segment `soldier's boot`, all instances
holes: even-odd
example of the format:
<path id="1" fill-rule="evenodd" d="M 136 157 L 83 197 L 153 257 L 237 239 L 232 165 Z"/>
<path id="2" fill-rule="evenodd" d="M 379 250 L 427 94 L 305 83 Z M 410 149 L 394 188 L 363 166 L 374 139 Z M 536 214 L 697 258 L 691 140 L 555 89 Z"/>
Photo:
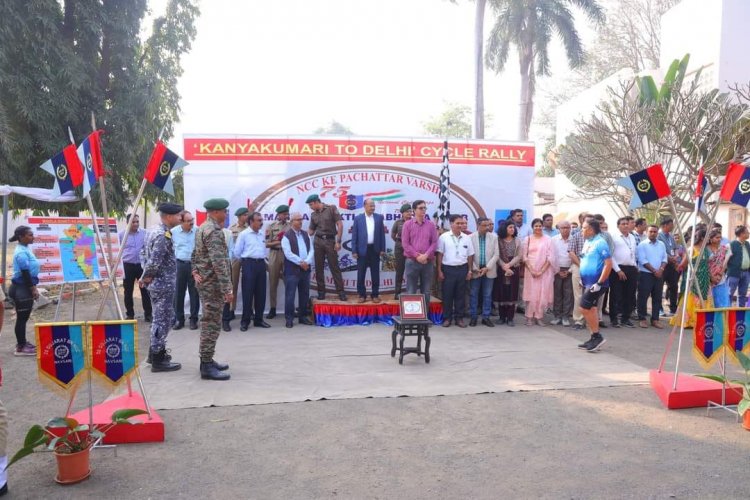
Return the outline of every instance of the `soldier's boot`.
<path id="1" fill-rule="evenodd" d="M 265 317 L 268 319 L 272 319 L 276 317 L 276 309 L 274 308 L 270 308 L 268 315 Z"/>
<path id="2" fill-rule="evenodd" d="M 153 357 L 151 349 L 149 349 L 149 352 L 146 360 L 147 364 L 152 364 L 152 359 Z M 166 360 L 169 361 L 172 359 L 169 349 L 166 349 Z"/>
<path id="3" fill-rule="evenodd" d="M 232 329 L 230 323 L 230 321 L 224 320 L 222 322 L 222 330 L 225 332 L 230 332 Z"/>
<path id="4" fill-rule="evenodd" d="M 215 367 L 220 371 L 225 371 L 229 369 L 229 365 L 224 363 L 219 363 L 214 360 L 212 362 Z"/>
<path id="5" fill-rule="evenodd" d="M 181 364 L 171 362 L 171 356 L 167 353 L 166 349 L 162 349 L 162 350 L 152 353 L 152 361 L 151 372 L 158 372 L 175 371 L 181 369 Z M 167 357 L 169 356 L 169 360 Z"/>
<path id="6" fill-rule="evenodd" d="M 200 369 L 201 379 L 214 380 L 230 380 L 230 374 L 226 372 L 220 370 L 217 366 L 214 361 L 208 362 L 200 362 Z"/>

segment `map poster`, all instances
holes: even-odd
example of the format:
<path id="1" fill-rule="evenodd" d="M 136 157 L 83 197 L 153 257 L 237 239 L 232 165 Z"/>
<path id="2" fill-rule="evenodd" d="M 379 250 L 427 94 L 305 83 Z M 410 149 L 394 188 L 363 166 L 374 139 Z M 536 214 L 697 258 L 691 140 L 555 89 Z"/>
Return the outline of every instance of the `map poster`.
<path id="1" fill-rule="evenodd" d="M 39 284 L 53 284 L 104 280 L 108 278 L 102 250 L 98 245 L 91 218 L 77 217 L 28 217 L 28 224 L 33 230 L 35 237 L 34 243 L 30 247 L 40 264 Z M 119 250 L 119 240 L 117 235 L 115 219 L 110 218 L 110 239 L 114 256 Z M 97 219 L 103 239 L 104 237 L 104 218 Z M 116 272 L 116 276 L 121 279 L 125 275 L 121 263 Z"/>

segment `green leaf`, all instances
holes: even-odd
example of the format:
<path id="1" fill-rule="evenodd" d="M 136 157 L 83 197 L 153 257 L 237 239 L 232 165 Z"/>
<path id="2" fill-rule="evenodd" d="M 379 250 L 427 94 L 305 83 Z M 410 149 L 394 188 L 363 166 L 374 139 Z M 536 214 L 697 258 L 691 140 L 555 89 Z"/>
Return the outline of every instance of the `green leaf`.
<path id="1" fill-rule="evenodd" d="M 740 401 L 738 405 L 737 410 L 740 416 L 742 417 L 746 411 L 750 408 L 750 400 L 745 398 Z"/>
<path id="2" fill-rule="evenodd" d="M 146 414 L 148 413 L 144 410 L 140 409 L 121 409 L 114 412 L 111 417 L 113 423 L 120 424 L 128 424 L 132 423 L 127 420 L 134 416 Z"/>
<path id="3" fill-rule="evenodd" d="M 747 356 L 744 352 L 738 351 L 736 354 L 741 366 L 746 373 L 747 376 L 749 371 L 750 373 L 750 357 Z"/>
<path id="4" fill-rule="evenodd" d="M 39 441 L 46 442 L 47 436 L 45 431 L 43 427 L 37 424 L 31 427 L 28 431 L 25 437 L 24 442 L 24 447 L 34 447 Z"/>
<path id="5" fill-rule="evenodd" d="M 68 417 L 54 417 L 47 422 L 46 427 L 49 428 L 64 428 L 75 429 L 79 425 L 78 421 L 72 418 Z"/>
<path id="6" fill-rule="evenodd" d="M 713 380 L 720 383 L 729 383 L 729 379 L 725 377 L 720 375 L 706 374 L 696 374 L 695 376 L 708 379 Z"/>
<path id="7" fill-rule="evenodd" d="M 11 459 L 7 465 L 6 469 L 21 459 L 33 453 L 34 452 L 33 448 L 28 448 L 24 447 L 19 450 Z"/>
<path id="8" fill-rule="evenodd" d="M 659 93 L 654 80 L 652 76 L 648 75 L 647 76 L 635 78 L 639 89 L 639 96 L 642 104 L 652 104 L 656 102 Z"/>

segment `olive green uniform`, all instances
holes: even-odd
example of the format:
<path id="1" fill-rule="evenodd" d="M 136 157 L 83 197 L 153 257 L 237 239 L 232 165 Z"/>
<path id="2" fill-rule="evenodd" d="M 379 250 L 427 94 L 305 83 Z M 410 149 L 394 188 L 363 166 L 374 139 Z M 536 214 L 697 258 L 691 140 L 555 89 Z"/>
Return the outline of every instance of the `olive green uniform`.
<path id="1" fill-rule="evenodd" d="M 284 255 L 281 246 L 280 245 L 269 248 L 268 265 L 268 269 L 270 285 L 270 308 L 275 310 L 277 305 L 277 295 L 278 285 L 282 275 L 284 260 Z M 266 229 L 266 243 L 274 241 L 280 241 L 283 233 L 291 227 L 289 221 L 283 222 L 276 220 Z"/>
<path id="2" fill-rule="evenodd" d="M 199 349 L 201 361 L 207 363 L 212 361 L 220 331 L 224 298 L 232 289 L 231 273 L 228 254 L 228 249 L 222 228 L 209 217 L 200 227 L 197 232 L 195 246 L 192 256 L 192 268 L 201 278 L 201 284 L 196 283 L 203 309 Z"/>
<path id="3" fill-rule="evenodd" d="M 324 205 L 321 211 L 312 211 L 309 227 L 310 232 L 314 234 L 313 242 L 317 290 L 319 294 L 325 293 L 325 286 L 324 261 L 327 260 L 334 280 L 337 294 L 344 295 L 343 279 L 338 260 L 338 255 L 335 249 L 337 234 L 337 223 L 343 219 L 334 205 Z"/>
<path id="4" fill-rule="evenodd" d="M 401 294 L 403 278 L 405 269 L 405 256 L 401 238 L 402 234 L 403 226 L 406 221 L 403 218 L 396 221 L 392 226 L 391 233 L 392 238 L 395 244 L 394 246 L 395 268 L 396 272 L 395 281 L 395 294 L 397 295 Z"/>
<path id="5" fill-rule="evenodd" d="M 231 273 L 232 291 L 233 295 L 232 302 L 230 305 L 230 310 L 234 313 L 236 306 L 239 281 L 241 268 L 241 260 L 232 258 L 231 263 Z M 248 227 L 247 225 L 242 225 L 235 223 L 230 226 L 229 229 L 232 235 L 233 241 L 236 242 L 239 235 L 242 231 Z"/>

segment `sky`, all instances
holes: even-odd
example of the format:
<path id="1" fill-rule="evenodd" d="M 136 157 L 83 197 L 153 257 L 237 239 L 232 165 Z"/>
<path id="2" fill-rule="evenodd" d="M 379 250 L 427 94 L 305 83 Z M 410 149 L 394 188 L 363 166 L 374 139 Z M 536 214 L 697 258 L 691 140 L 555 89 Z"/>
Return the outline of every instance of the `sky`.
<path id="1" fill-rule="evenodd" d="M 181 120 L 169 145 L 178 153 L 182 151 L 182 134 L 247 134 L 270 135 L 309 134 L 334 119 L 361 136 L 423 136 L 423 124 L 446 109 L 446 102 L 473 104 L 473 43 L 474 3 L 467 0 L 382 0 L 366 2 L 362 0 L 206 0 L 200 3 L 201 14 L 197 21 L 197 34 L 191 52 L 183 58 L 184 73 L 179 83 Z M 493 117 L 485 135 L 488 139 L 515 140 L 519 86 L 517 62 L 512 56 L 503 75 L 485 69 L 485 108 Z M 150 0 L 154 16 L 161 13 L 166 0 Z M 485 34 L 492 17 L 488 6 Z"/>

